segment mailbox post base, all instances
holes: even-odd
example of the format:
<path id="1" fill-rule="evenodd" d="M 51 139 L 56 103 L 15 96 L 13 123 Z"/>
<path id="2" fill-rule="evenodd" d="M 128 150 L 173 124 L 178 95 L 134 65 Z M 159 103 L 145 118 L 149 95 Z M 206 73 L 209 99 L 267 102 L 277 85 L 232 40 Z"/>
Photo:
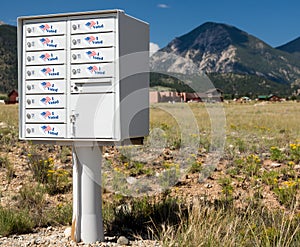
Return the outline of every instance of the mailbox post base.
<path id="1" fill-rule="evenodd" d="M 101 174 L 102 152 L 102 148 L 97 145 L 82 145 L 74 143 L 72 152 L 73 156 L 73 208 L 72 233 L 72 239 L 76 242 L 93 243 L 99 241 L 104 241 L 104 236 L 102 214 L 102 201 Z"/>

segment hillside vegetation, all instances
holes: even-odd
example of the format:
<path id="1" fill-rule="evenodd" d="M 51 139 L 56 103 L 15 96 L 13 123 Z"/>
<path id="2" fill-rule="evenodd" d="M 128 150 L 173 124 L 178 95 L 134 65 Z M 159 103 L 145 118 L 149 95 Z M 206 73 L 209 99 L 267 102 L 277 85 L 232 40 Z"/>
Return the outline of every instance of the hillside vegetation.
<path id="1" fill-rule="evenodd" d="M 17 82 L 18 78 L 17 69 L 17 32 L 16 27 L 8 25 L 0 25 L 0 92 L 4 93 L 8 93 L 13 89 L 17 89 Z"/>

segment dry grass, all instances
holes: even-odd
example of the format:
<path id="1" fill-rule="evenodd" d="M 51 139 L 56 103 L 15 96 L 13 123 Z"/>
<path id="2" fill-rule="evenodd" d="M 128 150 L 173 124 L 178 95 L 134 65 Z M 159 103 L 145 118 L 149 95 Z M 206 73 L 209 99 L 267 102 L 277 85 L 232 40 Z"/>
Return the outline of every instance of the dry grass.
<path id="1" fill-rule="evenodd" d="M 190 188 L 186 189 L 183 197 L 178 197 L 177 206 L 163 201 L 156 201 L 157 205 L 149 204 L 146 199 L 139 200 L 135 198 L 134 205 L 123 198 L 119 199 L 113 198 L 115 203 L 104 205 L 105 217 L 106 224 L 114 229 L 122 223 L 123 229 L 129 229 L 125 222 L 136 222 L 140 225 L 147 225 L 154 236 L 160 239 L 167 246 L 299 246 L 300 239 L 299 222 L 300 224 L 299 189 L 300 185 L 299 172 L 294 167 L 299 164 L 298 156 L 292 155 L 290 144 L 299 143 L 300 137 L 300 104 L 295 102 L 283 102 L 285 103 L 262 104 L 253 103 L 245 105 L 232 103 L 223 105 L 215 104 L 208 105 L 200 104 L 158 104 L 152 105 L 150 110 L 151 128 L 154 134 L 152 142 L 164 140 L 164 149 L 175 153 L 183 144 L 187 146 L 196 141 L 200 149 L 193 155 L 197 158 L 205 159 L 211 147 L 211 139 L 215 134 L 210 131 L 216 127 L 223 129 L 226 135 L 224 151 L 222 155 L 222 170 L 217 171 L 218 175 L 208 182 L 216 184 L 213 188 L 222 188 L 214 194 L 219 196 L 214 200 L 207 200 L 202 197 L 194 197 L 191 204 L 186 203 Z M 18 114 L 16 106 L 0 106 L 0 122 L 6 123 L 8 127 L 0 129 L 0 139 L 2 146 L 1 157 L 4 158 L 11 146 L 16 145 L 17 139 Z M 112 166 L 117 162 L 131 165 L 142 165 L 126 159 L 122 160 L 122 154 L 115 152 L 108 160 Z M 271 147 L 279 151 L 280 168 L 273 169 L 265 165 L 265 161 L 273 162 L 276 158 L 274 153 L 271 161 Z M 121 206 L 131 205 L 134 210 L 122 215 L 117 209 Z M 171 211 L 175 220 L 158 220 L 162 214 Z M 31 148 L 31 143 L 26 143 L 21 148 L 26 155 Z M 133 167 L 132 174 L 140 174 L 141 166 Z M 142 164 L 145 171 L 150 168 L 155 169 L 154 164 Z M 145 235 L 132 225 L 131 233 Z M 197 171 L 203 171 L 200 163 L 193 162 Z M 197 182 L 189 186 L 203 189 Z M 247 196 L 242 198 L 236 197 L 241 191 Z M 150 136 L 146 142 L 146 147 L 151 140 Z M 0 213 L 0 221 L 5 222 Z M 260 196 L 265 192 L 263 200 Z M 267 203 L 275 206 L 270 208 Z M 225 118 L 221 117 L 223 111 Z M 148 172 L 142 172 L 147 176 Z M 175 213 L 174 208 L 179 209 Z M 151 225 L 151 221 L 157 223 Z M 159 164 L 155 166 L 170 164 Z M 165 192 L 167 197 L 169 192 Z"/>

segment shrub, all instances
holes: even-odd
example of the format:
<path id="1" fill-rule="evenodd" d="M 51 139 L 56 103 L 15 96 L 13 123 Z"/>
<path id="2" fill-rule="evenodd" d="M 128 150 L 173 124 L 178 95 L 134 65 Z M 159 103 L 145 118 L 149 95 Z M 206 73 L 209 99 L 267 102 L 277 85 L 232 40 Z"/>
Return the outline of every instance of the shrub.
<path id="1" fill-rule="evenodd" d="M 33 230 L 34 224 L 32 220 L 28 215 L 28 211 L 26 210 L 17 211 L 15 210 L 5 209 L 1 207 L 0 210 L 0 235 L 2 236 L 6 236 L 17 233 L 19 234 L 31 232 Z"/>

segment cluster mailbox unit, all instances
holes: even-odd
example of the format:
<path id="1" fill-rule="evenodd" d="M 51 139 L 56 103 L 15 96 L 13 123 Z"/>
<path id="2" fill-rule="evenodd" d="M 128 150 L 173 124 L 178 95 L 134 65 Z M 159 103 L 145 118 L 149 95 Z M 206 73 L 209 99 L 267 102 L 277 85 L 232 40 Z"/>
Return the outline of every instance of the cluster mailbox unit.
<path id="1" fill-rule="evenodd" d="M 149 32 L 148 24 L 127 15 L 122 10 L 110 10 L 104 11 L 24 17 L 18 18 L 18 27 L 20 118 L 20 138 L 41 141 L 77 141 L 94 140 L 108 142 L 112 141 L 116 142 L 131 139 L 138 139 L 148 134 L 149 124 L 149 100 L 148 91 L 149 83 L 148 72 Z"/>
<path id="2" fill-rule="evenodd" d="M 108 10 L 89 12 L 23 17 L 18 18 L 18 50 L 20 111 L 19 126 L 19 133 L 20 139 L 33 141 L 37 143 L 54 143 L 73 146 L 73 216 L 72 225 L 73 239 L 78 242 L 82 240 L 87 243 L 104 240 L 102 219 L 101 178 L 101 168 L 102 150 L 101 146 L 128 143 L 140 144 L 144 136 L 149 134 L 149 29 L 148 24 L 127 15 L 122 10 Z"/>

